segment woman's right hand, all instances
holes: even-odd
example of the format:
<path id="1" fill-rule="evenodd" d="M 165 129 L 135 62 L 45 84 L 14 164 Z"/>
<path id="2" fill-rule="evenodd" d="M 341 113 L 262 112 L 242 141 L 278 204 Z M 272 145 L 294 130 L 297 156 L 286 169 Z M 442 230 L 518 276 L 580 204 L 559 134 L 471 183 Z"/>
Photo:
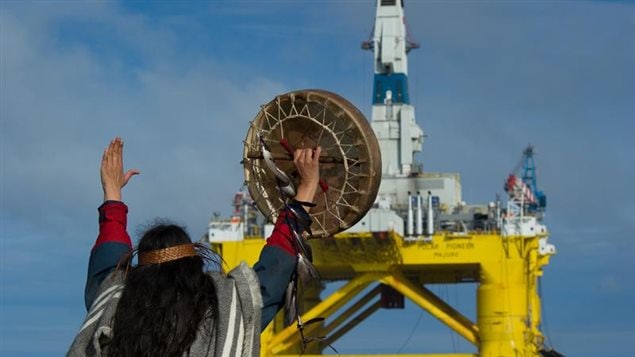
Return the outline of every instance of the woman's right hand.
<path id="1" fill-rule="evenodd" d="M 103 155 L 100 170 L 102 186 L 104 193 L 104 201 L 112 200 L 121 201 L 121 189 L 127 184 L 131 177 L 140 173 L 140 171 L 136 169 L 131 169 L 124 173 L 123 170 L 123 141 L 119 136 L 113 139 L 105 150 Z"/>
<path id="2" fill-rule="evenodd" d="M 302 149 L 296 149 L 294 152 L 294 163 L 300 176 L 300 182 L 297 190 L 295 200 L 303 202 L 313 202 L 315 194 L 317 190 L 320 178 L 319 173 L 319 160 L 321 152 L 321 146 L 316 148 Z M 308 207 L 304 207 L 308 210 Z"/>

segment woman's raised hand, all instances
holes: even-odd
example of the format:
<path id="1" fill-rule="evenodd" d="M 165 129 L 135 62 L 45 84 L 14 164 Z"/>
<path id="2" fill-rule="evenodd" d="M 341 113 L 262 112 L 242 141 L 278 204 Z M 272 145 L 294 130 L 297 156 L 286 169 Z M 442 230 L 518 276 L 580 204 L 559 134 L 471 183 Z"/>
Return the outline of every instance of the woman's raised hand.
<path id="1" fill-rule="evenodd" d="M 296 149 L 294 153 L 294 163 L 300 176 L 300 180 L 295 199 L 302 202 L 312 202 L 314 198 L 320 180 L 319 171 L 319 160 L 321 152 L 321 147 L 318 147 L 314 149 Z"/>
<path id="2" fill-rule="evenodd" d="M 123 167 L 123 141 L 119 136 L 113 139 L 105 150 L 103 155 L 100 170 L 102 186 L 104 193 L 104 201 L 110 200 L 121 201 L 121 189 L 127 184 L 131 177 L 140 173 L 140 171 L 136 169 L 127 170 L 124 174 Z"/>

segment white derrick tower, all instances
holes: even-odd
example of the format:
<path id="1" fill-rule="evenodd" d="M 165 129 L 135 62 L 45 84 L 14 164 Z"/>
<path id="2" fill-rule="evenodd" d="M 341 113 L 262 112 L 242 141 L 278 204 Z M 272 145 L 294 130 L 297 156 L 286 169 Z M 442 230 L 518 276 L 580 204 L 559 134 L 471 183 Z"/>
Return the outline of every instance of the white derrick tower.
<path id="1" fill-rule="evenodd" d="M 410 103 L 408 87 L 408 80 L 407 53 L 419 45 L 408 40 L 407 35 L 402 1 L 392 0 L 378 0 L 373 38 L 362 45 L 364 49 L 374 49 L 374 81 L 373 90 L 372 125 L 380 144 L 382 155 L 382 169 L 385 176 L 408 176 L 413 172 L 414 154 L 422 150 L 423 136 L 423 131 L 415 120 L 414 108 Z"/>
<path id="2" fill-rule="evenodd" d="M 450 212 L 460 205 L 461 199 L 460 176 L 453 173 L 423 173 L 420 165 L 415 164 L 414 157 L 416 153 L 422 151 L 424 132 L 415 119 L 415 111 L 409 100 L 407 53 L 420 46 L 408 38 L 403 0 L 378 0 L 376 6 L 376 15 L 372 38 L 362 44 L 362 49 L 374 51 L 374 74 L 372 98 L 372 118 L 371 125 L 378 139 L 382 157 L 382 179 L 375 207 L 354 227 L 348 232 L 395 230 L 404 237 L 425 236 L 423 225 L 424 218 L 427 225 L 432 226 L 431 210 L 433 201 L 436 210 L 440 213 Z"/>

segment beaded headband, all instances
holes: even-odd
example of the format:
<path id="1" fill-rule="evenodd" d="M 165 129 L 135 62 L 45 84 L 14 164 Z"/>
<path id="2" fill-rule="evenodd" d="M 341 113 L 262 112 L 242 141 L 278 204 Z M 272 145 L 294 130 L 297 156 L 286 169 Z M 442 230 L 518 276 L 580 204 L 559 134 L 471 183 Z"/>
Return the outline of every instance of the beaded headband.
<path id="1" fill-rule="evenodd" d="M 153 250 L 145 252 L 138 252 L 138 265 L 143 266 L 141 265 L 157 264 L 172 261 L 186 257 L 197 256 L 197 252 L 193 243 L 179 245 L 166 248 Z"/>

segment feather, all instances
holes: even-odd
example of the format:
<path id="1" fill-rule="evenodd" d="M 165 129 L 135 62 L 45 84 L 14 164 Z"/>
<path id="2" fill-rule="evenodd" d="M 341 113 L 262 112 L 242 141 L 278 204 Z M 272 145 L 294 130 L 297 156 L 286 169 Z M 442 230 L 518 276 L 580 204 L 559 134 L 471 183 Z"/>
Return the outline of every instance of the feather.
<path id="1" fill-rule="evenodd" d="M 298 259 L 297 266 L 296 270 L 298 278 L 302 284 L 307 284 L 315 279 L 319 279 L 319 273 L 316 268 L 309 259 L 302 254 L 298 252 Z"/>
<path id="2" fill-rule="evenodd" d="M 297 303 L 297 299 L 296 286 L 295 288 L 297 278 L 295 276 L 290 282 L 287 287 L 285 295 L 285 319 L 286 325 L 291 325 L 296 319 L 298 315 Z"/>

